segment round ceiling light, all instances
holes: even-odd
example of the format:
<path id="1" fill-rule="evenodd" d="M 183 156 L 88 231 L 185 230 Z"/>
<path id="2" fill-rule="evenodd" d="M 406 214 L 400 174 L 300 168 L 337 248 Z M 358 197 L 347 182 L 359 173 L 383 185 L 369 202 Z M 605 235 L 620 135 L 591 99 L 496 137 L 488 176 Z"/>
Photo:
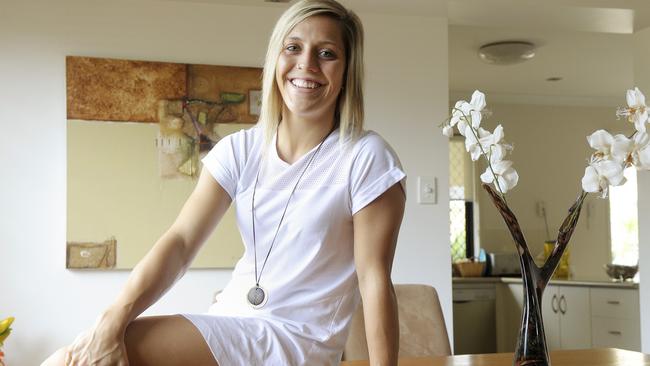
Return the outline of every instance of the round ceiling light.
<path id="1" fill-rule="evenodd" d="M 522 41 L 502 41 L 500 42 L 495 42 L 483 45 L 479 48 L 478 53 L 480 58 L 487 63 L 491 64 L 504 65 L 519 63 L 530 59 L 535 56 L 535 47 L 533 43 Z"/>

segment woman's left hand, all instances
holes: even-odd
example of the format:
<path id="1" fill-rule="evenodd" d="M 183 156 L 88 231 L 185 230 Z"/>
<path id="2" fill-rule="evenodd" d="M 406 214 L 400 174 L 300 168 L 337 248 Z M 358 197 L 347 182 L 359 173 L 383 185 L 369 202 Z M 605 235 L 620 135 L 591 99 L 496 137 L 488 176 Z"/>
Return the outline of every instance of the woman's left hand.
<path id="1" fill-rule="evenodd" d="M 65 366 L 84 366 L 88 365 L 99 366 L 129 366 L 124 339 L 124 332 L 119 331 L 115 331 L 114 322 L 109 319 L 105 315 L 100 318 L 95 326 L 91 329 L 80 334 L 68 348 L 65 357 Z"/>

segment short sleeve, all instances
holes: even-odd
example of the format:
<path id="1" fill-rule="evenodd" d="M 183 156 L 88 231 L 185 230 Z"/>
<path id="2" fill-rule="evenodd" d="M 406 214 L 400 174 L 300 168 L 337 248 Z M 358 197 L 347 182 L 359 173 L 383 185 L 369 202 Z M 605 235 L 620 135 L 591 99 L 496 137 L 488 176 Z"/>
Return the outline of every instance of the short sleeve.
<path id="1" fill-rule="evenodd" d="M 406 176 L 403 170 L 400 162 L 395 152 L 382 137 L 373 132 L 368 132 L 366 135 L 362 136 L 358 142 L 358 148 L 356 152 L 352 163 L 350 175 L 350 191 L 352 215 L 368 205 L 395 184 L 400 182 L 405 193 L 405 180 Z"/>
<path id="2" fill-rule="evenodd" d="M 241 131 L 236 133 L 230 134 L 221 139 L 209 152 L 202 160 L 203 164 L 215 179 L 224 189 L 228 193 L 232 200 L 235 200 L 238 182 L 240 177 L 241 165 L 244 150 L 241 143 L 244 131 Z"/>

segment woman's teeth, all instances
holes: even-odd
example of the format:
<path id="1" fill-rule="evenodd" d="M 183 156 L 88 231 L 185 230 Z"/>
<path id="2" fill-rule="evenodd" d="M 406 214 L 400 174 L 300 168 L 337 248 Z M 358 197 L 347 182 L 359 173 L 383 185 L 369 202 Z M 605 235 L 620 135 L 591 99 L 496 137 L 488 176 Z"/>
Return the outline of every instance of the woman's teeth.
<path id="1" fill-rule="evenodd" d="M 291 82 L 294 86 L 301 88 L 315 89 L 316 88 L 322 86 L 319 83 L 307 80 L 301 79 L 292 79 Z"/>

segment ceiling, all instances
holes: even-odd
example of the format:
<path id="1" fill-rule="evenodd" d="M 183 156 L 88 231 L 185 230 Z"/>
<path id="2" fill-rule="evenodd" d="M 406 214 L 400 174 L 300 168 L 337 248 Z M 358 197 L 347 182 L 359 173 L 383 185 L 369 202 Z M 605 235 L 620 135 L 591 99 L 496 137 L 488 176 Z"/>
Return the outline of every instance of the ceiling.
<path id="1" fill-rule="evenodd" d="M 474 89 L 481 89 L 490 95 L 491 101 L 575 105 L 618 105 L 624 102 L 624 91 L 634 85 L 633 68 L 633 32 L 650 26 L 650 1 L 645 0 L 381 0 L 339 0 L 359 13 L 385 13 L 409 16 L 428 16 L 447 17 L 449 22 L 449 79 L 451 99 L 467 98 Z M 521 40 L 533 42 L 537 47 L 536 56 L 525 63 L 503 66 L 485 64 L 478 57 L 476 51 L 483 44 L 504 40 Z M 179 1 L 230 4 L 242 6 L 260 6 L 286 8 L 287 4 L 265 2 L 261 0 L 173 0 Z M 559 77 L 563 80 L 552 82 L 546 81 L 550 77 Z"/>
<path id="2" fill-rule="evenodd" d="M 450 99 L 467 98 L 473 89 L 481 89 L 490 95 L 492 101 L 523 103 L 575 105 L 619 105 L 625 102 L 625 90 L 634 86 L 633 67 L 633 32 L 648 27 L 649 2 L 638 1 L 520 0 L 450 0 L 448 4 L 449 30 L 449 65 Z M 477 55 L 477 50 L 483 44 L 503 40 L 522 40 L 534 43 L 537 47 L 536 55 L 532 60 L 519 64 L 504 66 L 484 64 Z M 560 81 L 546 81 L 550 77 L 560 77 Z"/>
<path id="3" fill-rule="evenodd" d="M 362 13 L 382 13 L 404 15 L 410 16 L 415 15 L 438 16 L 445 16 L 447 7 L 446 0 L 337 0 L 357 12 Z M 263 0 L 157 0 L 160 1 L 169 1 L 190 2 L 223 4 L 243 6 L 249 6 L 287 8 L 289 4 L 270 2 Z M 295 0 L 290 0 L 290 4 L 295 2 Z"/>

